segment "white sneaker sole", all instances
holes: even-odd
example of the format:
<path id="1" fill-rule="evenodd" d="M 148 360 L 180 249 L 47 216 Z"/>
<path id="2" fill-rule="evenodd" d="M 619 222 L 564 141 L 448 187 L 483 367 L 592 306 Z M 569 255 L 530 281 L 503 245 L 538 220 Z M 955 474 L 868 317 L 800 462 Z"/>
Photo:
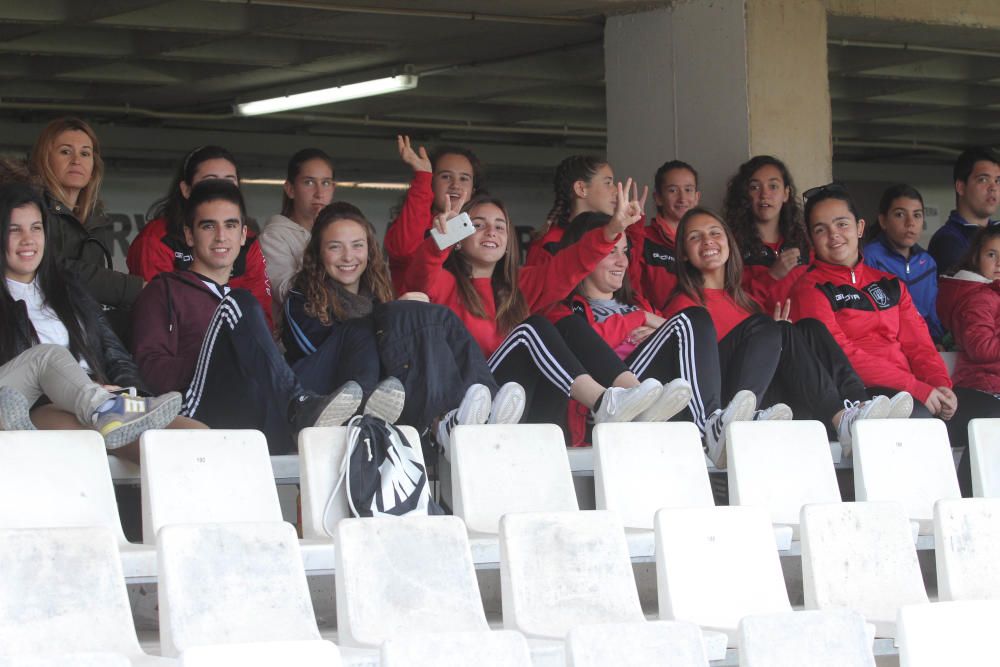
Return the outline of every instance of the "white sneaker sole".
<path id="1" fill-rule="evenodd" d="M 30 419 L 30 406 L 24 396 L 16 390 L 0 391 L 0 430 L 7 431 L 14 431 L 37 430 Z"/>
<path id="2" fill-rule="evenodd" d="M 363 410 L 363 414 L 379 418 L 389 424 L 393 424 L 399 419 L 405 404 L 405 391 L 401 382 L 396 377 L 389 377 L 378 384 L 369 397 Z"/>
<path id="3" fill-rule="evenodd" d="M 320 413 L 313 425 L 315 427 L 326 427 L 343 425 L 355 414 L 362 400 L 363 394 L 361 387 L 356 382 L 350 381 L 340 387 Z"/>
<path id="4" fill-rule="evenodd" d="M 521 385 L 515 382 L 510 382 L 501 387 L 492 403 L 492 407 L 488 423 L 493 424 L 514 424 L 519 423 L 524 411 L 526 400 L 524 389 Z"/>
<path id="5" fill-rule="evenodd" d="M 182 407 L 183 397 L 179 392 L 171 392 L 164 395 L 166 399 L 154 408 L 137 419 L 124 423 L 120 426 L 104 434 L 105 448 L 111 450 L 117 449 L 134 441 L 146 430 L 165 428 L 179 413 Z"/>
<path id="6" fill-rule="evenodd" d="M 894 419 L 905 419 L 911 417 L 914 406 L 914 401 L 912 396 L 907 392 L 899 392 L 889 399 L 889 408 L 887 418 Z"/>
<path id="7" fill-rule="evenodd" d="M 637 416 L 635 421 L 644 422 L 659 422 L 668 420 L 683 410 L 688 404 L 692 397 L 692 388 L 686 380 L 676 379 L 664 386 L 653 405 Z"/>
<path id="8" fill-rule="evenodd" d="M 467 390 L 458 409 L 457 418 L 457 425 L 466 425 L 473 424 L 478 425 L 485 424 L 489 418 L 492 405 L 492 399 L 489 389 L 481 384 L 473 384 Z"/>

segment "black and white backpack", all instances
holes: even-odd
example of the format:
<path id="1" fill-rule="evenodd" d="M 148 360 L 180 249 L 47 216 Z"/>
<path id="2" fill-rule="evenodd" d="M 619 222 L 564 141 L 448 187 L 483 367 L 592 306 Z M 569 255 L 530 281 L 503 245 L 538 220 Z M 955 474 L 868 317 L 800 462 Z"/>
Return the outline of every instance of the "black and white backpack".
<path id="1" fill-rule="evenodd" d="M 338 482 L 331 495 L 324 512 L 324 527 L 326 526 L 331 507 L 342 485 L 346 482 L 346 495 L 351 512 L 355 517 L 400 516 L 412 513 L 423 514 L 444 514 L 443 510 L 431 499 L 427 472 L 422 460 L 419 440 L 415 445 L 409 442 L 399 428 L 369 414 L 352 417 L 348 425 L 347 447 L 340 467 Z"/>

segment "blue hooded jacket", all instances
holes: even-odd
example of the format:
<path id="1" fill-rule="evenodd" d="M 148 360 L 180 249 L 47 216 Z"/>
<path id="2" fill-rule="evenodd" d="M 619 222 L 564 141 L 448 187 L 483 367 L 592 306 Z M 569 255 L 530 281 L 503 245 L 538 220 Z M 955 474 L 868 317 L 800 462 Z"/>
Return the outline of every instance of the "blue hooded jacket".
<path id="1" fill-rule="evenodd" d="M 936 303 L 938 290 L 937 279 L 937 265 L 933 257 L 919 245 L 912 246 L 909 258 L 905 258 L 886 241 L 884 234 L 880 234 L 864 247 L 864 260 L 871 267 L 896 275 L 906 284 L 917 310 L 927 323 L 932 338 L 939 342 L 945 333 L 937 314 Z"/>

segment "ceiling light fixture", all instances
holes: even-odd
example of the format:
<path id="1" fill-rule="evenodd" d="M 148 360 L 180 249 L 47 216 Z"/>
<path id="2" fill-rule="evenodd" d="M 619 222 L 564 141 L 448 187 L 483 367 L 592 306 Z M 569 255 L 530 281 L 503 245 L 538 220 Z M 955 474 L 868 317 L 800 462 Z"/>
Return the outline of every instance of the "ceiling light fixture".
<path id="1" fill-rule="evenodd" d="M 397 76 L 388 77 L 290 95 L 237 104 L 235 109 L 240 116 L 251 116 L 269 114 L 288 110 L 322 105 L 412 89 L 417 86 L 418 76 L 414 74 L 406 74 Z"/>

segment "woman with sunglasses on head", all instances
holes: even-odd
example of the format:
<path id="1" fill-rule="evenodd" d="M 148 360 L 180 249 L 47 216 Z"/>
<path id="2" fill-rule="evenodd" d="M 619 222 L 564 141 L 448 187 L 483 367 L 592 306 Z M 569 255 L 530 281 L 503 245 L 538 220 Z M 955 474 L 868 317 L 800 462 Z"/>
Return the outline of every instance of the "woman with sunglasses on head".
<path id="1" fill-rule="evenodd" d="M 160 273 L 187 269 L 194 259 L 184 237 L 184 207 L 194 185 L 200 182 L 213 179 L 227 180 L 239 186 L 239 175 L 235 159 L 229 151 L 222 147 L 209 145 L 196 148 L 186 155 L 173 179 L 166 195 L 152 205 L 147 216 L 149 220 L 130 245 L 126 260 L 129 272 L 147 282 Z M 228 286 L 249 290 L 263 307 L 269 326 L 273 327 L 270 283 L 267 275 L 264 256 L 256 236 L 248 229 L 247 242 L 241 249 Z"/>
<path id="2" fill-rule="evenodd" d="M 804 319 L 793 325 L 788 322 L 788 302 L 775 307 L 772 318 L 763 312 L 759 303 L 745 293 L 741 285 L 742 265 L 734 235 L 720 217 L 705 208 L 693 208 L 680 219 L 677 236 L 678 270 L 678 291 L 667 308 L 671 314 L 693 306 L 704 306 L 711 316 L 717 332 L 724 399 L 741 390 L 751 390 L 758 404 L 772 406 L 758 415 L 756 419 L 792 419 L 792 409 L 798 418 L 815 418 L 821 420 L 849 454 L 851 445 L 851 424 L 858 419 L 910 416 L 913 398 L 902 392 L 891 400 L 883 396 L 870 396 L 849 362 L 821 322 Z"/>
<path id="3" fill-rule="evenodd" d="M 95 429 L 104 437 L 106 448 L 137 461 L 136 439 L 144 430 L 172 425 L 181 428 L 203 427 L 200 423 L 176 417 L 181 407 L 181 396 L 173 392 L 149 399 L 123 390 L 125 386 L 146 394 L 136 365 L 103 316 L 102 308 L 79 282 L 59 265 L 49 251 L 53 220 L 43 214 L 45 204 L 42 195 L 26 184 L 11 183 L 0 186 L 0 230 L 4 249 L 0 259 L 5 279 L 0 286 L 0 376 L 0 426 L 3 430 L 64 429 Z M 52 402 L 41 405 L 35 404 L 42 396 Z"/>
<path id="4" fill-rule="evenodd" d="M 415 151 L 408 136 L 398 135 L 397 144 L 400 157 L 413 171 L 413 177 L 401 208 L 385 234 L 384 243 L 394 288 L 398 294 L 412 289 L 406 285 L 407 270 L 413 256 L 429 233 L 433 218 L 446 210 L 460 210 L 473 195 L 483 187 L 483 175 L 481 163 L 472 151 L 458 146 L 442 146 L 429 155 L 422 145 Z"/>
<path id="5" fill-rule="evenodd" d="M 144 284 L 143 279 L 113 270 L 111 254 L 112 230 L 110 223 L 102 214 L 99 197 L 104 171 L 100 142 L 93 129 L 83 120 L 68 117 L 53 120 L 40 133 L 31 152 L 30 167 L 32 173 L 44 187 L 45 207 L 53 222 L 50 234 L 50 253 L 78 276 L 96 300 L 106 306 L 127 308 L 135 301 Z"/>
<path id="6" fill-rule="evenodd" d="M 610 383 L 601 383 L 589 372 L 589 357 L 571 351 L 567 340 L 548 319 L 538 314 L 564 299 L 614 247 L 628 226 L 639 220 L 638 209 L 624 196 L 622 183 L 617 186 L 619 204 L 610 222 L 586 234 L 582 240 L 541 265 L 519 268 L 517 237 L 510 232 L 510 219 L 502 202 L 492 197 L 476 197 L 464 207 L 477 231 L 452 248 L 440 250 L 431 238 L 426 239 L 410 268 L 408 283 L 427 292 L 433 302 L 445 304 L 457 313 L 480 345 L 498 382 L 515 381 L 524 386 L 527 396 L 527 421 L 562 423 L 569 396 L 593 411 L 595 421 L 659 420 L 665 409 L 659 402 L 662 384 L 652 378 L 642 381 L 618 359 L 619 370 Z M 607 346 L 582 319 L 574 344 L 579 351 L 584 336 L 597 349 Z M 458 212 L 449 210 L 435 218 L 435 227 L 444 232 L 448 217 Z"/>
<path id="7" fill-rule="evenodd" d="M 525 401 L 520 387 L 497 388 L 481 356 L 471 352 L 475 344 L 453 313 L 444 307 L 428 304 L 426 294 L 410 292 L 395 299 L 383 253 L 372 225 L 358 208 L 346 202 L 336 202 L 322 209 L 316 219 L 303 258 L 303 267 L 294 278 L 283 309 L 282 337 L 289 365 L 307 389 L 324 394 L 352 379 L 362 387 L 364 396 L 380 396 L 383 403 L 394 397 L 399 406 L 373 410 L 377 415 L 394 414 L 393 421 L 402 414 L 407 423 L 421 429 L 430 425 L 431 419 L 444 415 L 443 420 L 453 417 L 456 423 L 482 423 L 492 416 L 494 424 L 518 421 Z M 409 378 L 433 356 L 433 383 Z M 403 388 L 386 367 L 398 367 L 400 377 L 407 380 L 409 400 L 404 413 Z M 439 343 L 449 351 L 443 355 L 427 348 Z M 406 359 L 396 364 L 396 355 Z M 497 394 L 497 401 L 491 401 L 491 393 Z M 381 378 L 381 391 L 375 389 Z"/>
<path id="8" fill-rule="evenodd" d="M 918 311 L 927 323 L 932 338 L 937 344 L 943 339 L 944 331 L 936 311 L 938 290 L 937 265 L 932 256 L 917 243 L 924 228 L 924 206 L 921 194 L 914 188 L 905 184 L 898 184 L 885 189 L 879 203 L 877 235 L 864 246 L 865 261 L 870 267 L 897 275 L 907 287 Z"/>
<path id="9" fill-rule="evenodd" d="M 759 155 L 742 164 L 728 183 L 723 210 L 723 217 L 728 223 L 742 252 L 744 271 L 742 282 L 744 290 L 770 313 L 778 303 L 784 304 L 793 285 L 806 269 L 811 256 L 795 186 L 788 168 L 781 160 L 769 155 Z"/>
<path id="10" fill-rule="evenodd" d="M 955 387 L 905 284 L 897 277 L 872 268 L 865 263 L 859 247 L 865 226 L 850 195 L 842 185 L 836 183 L 806 191 L 805 215 L 816 257 L 809 270 L 796 284 L 791 294 L 793 319 L 814 318 L 824 323 L 870 392 L 905 391 L 915 397 L 913 417 L 938 417 L 946 421 L 952 446 L 963 447 L 968 443 L 967 424 L 974 417 L 1000 416 L 1000 404 L 991 395 Z M 959 480 L 964 494 L 972 491 L 967 452 L 959 466 Z"/>

